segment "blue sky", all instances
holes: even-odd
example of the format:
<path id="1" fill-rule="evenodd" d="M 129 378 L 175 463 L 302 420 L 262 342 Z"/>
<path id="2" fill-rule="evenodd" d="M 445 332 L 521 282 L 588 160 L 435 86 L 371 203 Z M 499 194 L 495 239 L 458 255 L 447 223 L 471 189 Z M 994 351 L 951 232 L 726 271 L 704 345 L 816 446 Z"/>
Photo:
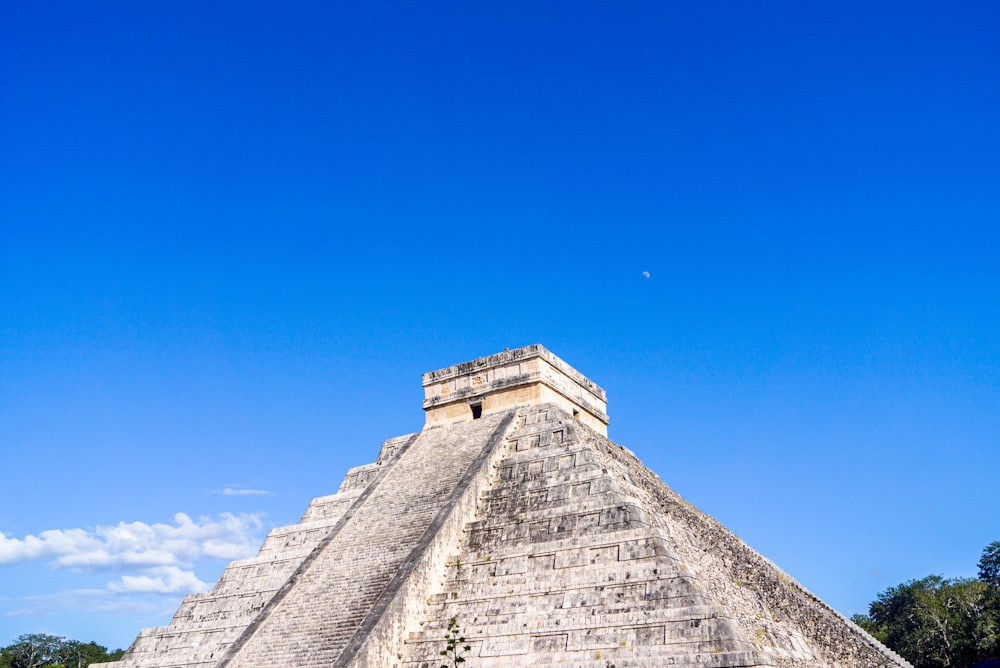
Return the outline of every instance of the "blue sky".
<path id="1" fill-rule="evenodd" d="M 212 585 L 229 559 L 253 554 L 269 528 L 297 522 L 312 497 L 334 492 L 347 468 L 373 460 L 383 439 L 421 429 L 421 372 L 539 341 L 608 390 L 611 437 L 636 452 L 662 479 L 845 614 L 860 612 L 885 587 L 933 573 L 970 577 L 984 545 L 1000 538 L 1000 382 L 1000 44 L 995 37 L 1000 11 L 993 2 L 409 3 L 49 2 L 5 2 L 0 9 L 0 510 L 0 645 L 22 633 L 45 632 L 125 647 L 142 626 L 165 624 L 185 593 Z"/>

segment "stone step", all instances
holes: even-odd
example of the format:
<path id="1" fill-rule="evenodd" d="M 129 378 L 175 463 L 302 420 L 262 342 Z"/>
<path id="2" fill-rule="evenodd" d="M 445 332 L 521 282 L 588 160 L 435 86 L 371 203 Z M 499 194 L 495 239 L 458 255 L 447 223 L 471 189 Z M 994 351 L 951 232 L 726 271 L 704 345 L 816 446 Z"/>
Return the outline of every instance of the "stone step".
<path id="1" fill-rule="evenodd" d="M 339 654 L 374 602 L 378 598 L 438 512 L 459 479 L 504 417 L 500 414 L 484 418 L 455 429 L 425 429 L 407 449 L 397 456 L 378 483 L 368 488 L 367 495 L 358 501 L 363 512 L 357 512 L 321 550 L 308 569 L 299 575 L 295 585 L 297 596 L 286 598 L 268 611 L 257 627 L 256 632 L 237 648 L 231 666 L 279 665 L 283 657 L 282 648 L 293 646 L 310 657 L 308 665 L 328 663 Z M 317 611 L 316 601 L 325 601 L 322 612 Z M 424 485 L 412 485 L 413 480 L 425 481 Z"/>

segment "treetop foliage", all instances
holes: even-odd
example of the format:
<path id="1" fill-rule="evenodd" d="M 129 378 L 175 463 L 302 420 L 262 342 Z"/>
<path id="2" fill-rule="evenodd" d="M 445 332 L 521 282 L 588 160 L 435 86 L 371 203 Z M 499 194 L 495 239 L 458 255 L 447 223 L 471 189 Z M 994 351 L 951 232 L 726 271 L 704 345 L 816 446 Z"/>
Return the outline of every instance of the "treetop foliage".
<path id="1" fill-rule="evenodd" d="M 937 575 L 909 581 L 882 591 L 870 605 L 868 615 L 855 615 L 853 621 L 913 664 L 917 668 L 967 668 L 980 661 L 1000 658 L 1000 540 L 986 547 L 979 562 L 979 579 L 961 578 L 946 579 Z"/>
<path id="2" fill-rule="evenodd" d="M 125 653 L 120 649 L 109 652 L 107 648 L 92 641 L 88 643 L 45 634 L 23 634 L 7 647 L 0 648 L 0 668 L 85 668 L 87 665 L 117 660 Z"/>
<path id="3" fill-rule="evenodd" d="M 983 554 L 978 563 L 979 571 L 979 579 L 996 586 L 1000 586 L 1000 541 L 994 541 L 984 549 Z"/>

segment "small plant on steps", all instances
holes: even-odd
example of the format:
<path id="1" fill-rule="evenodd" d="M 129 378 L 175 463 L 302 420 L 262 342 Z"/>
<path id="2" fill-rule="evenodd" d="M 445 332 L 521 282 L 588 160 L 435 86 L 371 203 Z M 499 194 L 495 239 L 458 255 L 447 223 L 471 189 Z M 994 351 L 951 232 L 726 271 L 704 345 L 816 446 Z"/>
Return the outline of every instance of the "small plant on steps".
<path id="1" fill-rule="evenodd" d="M 467 644 L 465 637 L 460 635 L 460 632 L 456 617 L 453 617 L 449 620 L 447 632 L 445 636 L 446 642 L 446 649 L 440 651 L 440 655 L 444 657 L 446 662 L 441 664 L 440 668 L 457 668 L 459 664 L 464 663 L 466 659 L 464 658 L 463 653 L 471 650 L 471 646 Z"/>

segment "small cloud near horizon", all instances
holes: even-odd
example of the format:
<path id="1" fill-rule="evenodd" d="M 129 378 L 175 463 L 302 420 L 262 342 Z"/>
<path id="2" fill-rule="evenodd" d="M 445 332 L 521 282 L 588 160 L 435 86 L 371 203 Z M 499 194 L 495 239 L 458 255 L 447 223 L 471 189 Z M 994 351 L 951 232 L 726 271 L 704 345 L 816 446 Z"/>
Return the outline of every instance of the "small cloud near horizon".
<path id="1" fill-rule="evenodd" d="M 180 603 L 182 598 L 168 596 L 137 593 L 125 593 L 108 589 L 73 589 L 55 593 L 24 597 L 18 600 L 18 606 L 0 613 L 4 617 L 26 617 L 51 614 L 63 610 L 85 610 L 92 613 L 107 614 L 150 615 L 148 614 L 171 615 Z"/>
<path id="2" fill-rule="evenodd" d="M 237 488 L 226 487 L 222 491 L 212 492 L 216 494 L 221 494 L 225 496 L 266 496 L 273 495 L 272 491 L 259 489 Z"/>

